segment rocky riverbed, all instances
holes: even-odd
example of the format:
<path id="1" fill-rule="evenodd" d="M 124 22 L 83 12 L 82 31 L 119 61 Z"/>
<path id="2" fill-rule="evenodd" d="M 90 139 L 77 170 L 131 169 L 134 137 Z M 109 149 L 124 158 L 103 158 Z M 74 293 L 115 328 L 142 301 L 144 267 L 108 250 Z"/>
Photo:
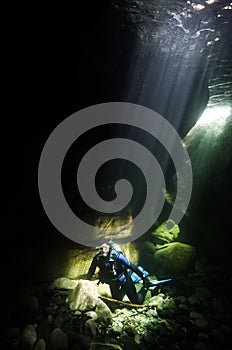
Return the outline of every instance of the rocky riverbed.
<path id="1" fill-rule="evenodd" d="M 81 296 L 76 288 L 81 282 L 65 278 L 53 281 L 32 288 L 17 298 L 19 303 L 13 303 L 1 325 L 1 331 L 0 350 L 44 350 L 49 349 L 54 350 L 69 349 L 73 350 L 88 349 L 122 349 L 128 350 L 163 349 L 226 350 L 231 348 L 230 342 L 232 331 L 232 299 L 232 279 L 228 270 L 214 266 L 209 266 L 203 270 L 199 270 L 187 275 L 178 277 L 168 284 L 150 290 L 147 296 L 144 307 L 135 308 L 115 303 L 108 306 L 98 298 L 92 299 L 96 283 L 87 281 L 93 285 L 93 290 L 89 291 L 89 296 L 82 292 Z M 72 301 L 75 293 L 79 295 L 76 304 Z M 85 301 L 89 298 L 96 301 L 91 305 Z M 102 293 L 107 294 L 104 290 L 105 284 L 99 287 Z"/>

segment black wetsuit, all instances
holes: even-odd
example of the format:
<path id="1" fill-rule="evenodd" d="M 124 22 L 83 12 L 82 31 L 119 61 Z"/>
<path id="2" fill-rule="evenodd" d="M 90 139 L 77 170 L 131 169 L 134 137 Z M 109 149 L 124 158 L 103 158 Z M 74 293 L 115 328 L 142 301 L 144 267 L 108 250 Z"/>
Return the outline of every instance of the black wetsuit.
<path id="1" fill-rule="evenodd" d="M 111 292 L 112 297 L 118 300 L 122 300 L 126 294 L 131 302 L 131 303 L 142 304 L 146 295 L 149 285 L 149 281 L 138 268 L 129 261 L 122 253 L 115 250 L 111 249 L 107 256 L 104 256 L 101 252 L 96 255 L 93 259 L 91 265 L 87 274 L 86 278 L 90 280 L 98 266 L 100 270 L 99 277 L 100 282 L 109 284 Z M 143 281 L 143 285 L 141 289 L 137 292 L 133 282 L 131 278 L 131 271 L 135 272 Z"/>

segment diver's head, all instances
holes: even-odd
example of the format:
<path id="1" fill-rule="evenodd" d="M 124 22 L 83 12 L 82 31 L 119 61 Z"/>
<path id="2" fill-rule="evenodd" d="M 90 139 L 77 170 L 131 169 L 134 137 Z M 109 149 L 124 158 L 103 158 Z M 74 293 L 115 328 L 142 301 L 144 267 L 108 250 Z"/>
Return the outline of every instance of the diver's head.
<path id="1" fill-rule="evenodd" d="M 104 243 L 100 246 L 95 248 L 101 251 L 99 252 L 101 252 L 103 256 L 107 256 L 107 255 L 111 250 L 115 250 L 119 252 L 122 252 L 124 255 L 124 253 L 121 247 L 117 244 L 115 244 L 112 240 L 109 241 Z"/>
<path id="2" fill-rule="evenodd" d="M 108 252 L 109 253 L 111 246 L 109 243 L 105 243 L 100 246 L 96 248 L 99 249 L 103 256 L 107 256 Z"/>

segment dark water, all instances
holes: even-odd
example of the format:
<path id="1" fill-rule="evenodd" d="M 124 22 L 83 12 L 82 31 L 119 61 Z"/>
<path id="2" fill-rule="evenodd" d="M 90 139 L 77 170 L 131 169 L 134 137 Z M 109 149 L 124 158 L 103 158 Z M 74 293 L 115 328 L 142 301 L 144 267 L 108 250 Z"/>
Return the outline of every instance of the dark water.
<path id="1" fill-rule="evenodd" d="M 106 1 L 55 6 L 18 5 L 13 8 L 6 7 L 4 11 L 3 32 L 3 43 L 4 61 L 3 68 L 5 107 L 3 111 L 4 121 L 3 135 L 7 135 L 7 142 L 2 146 L 7 158 L 2 170 L 6 177 L 3 187 L 6 196 L 4 200 L 6 224 L 3 234 L 3 245 L 2 264 L 5 278 L 10 280 L 13 272 L 17 281 L 23 284 L 27 276 L 26 269 L 38 271 L 41 252 L 49 255 L 50 248 L 64 240 L 69 245 L 50 223 L 42 209 L 37 188 L 37 174 L 39 158 L 46 139 L 58 123 L 79 109 L 98 103 L 113 101 L 126 101 L 141 104 L 151 108 L 165 116 L 176 128 L 182 137 L 190 130 L 206 106 L 209 98 L 214 105 L 231 102 L 232 93 L 231 14 L 231 6 L 228 1 L 198 1 L 198 7 L 190 1 Z M 98 139 L 99 135 L 87 135 L 79 146 L 82 152 Z M 119 134 L 121 128 L 107 133 Z M 141 136 L 135 132 L 137 139 Z M 10 255 L 10 262 L 6 261 Z M 70 181 L 67 185 L 69 191 Z"/>
<path id="2" fill-rule="evenodd" d="M 52 259 L 57 259 L 56 248 L 74 246 L 71 242 L 61 235 L 50 223 L 43 210 L 38 193 L 37 178 L 39 158 L 47 137 L 57 125 L 71 114 L 85 107 L 104 102 L 120 101 L 137 103 L 154 109 L 170 121 L 183 138 L 196 122 L 209 101 L 212 106 L 223 106 L 232 103 L 232 7 L 229 1 L 151 1 L 115 1 L 80 2 L 75 4 L 51 5 L 21 4 L 11 7 L 6 5 L 2 10 L 2 38 L 1 45 L 3 54 L 2 77 L 4 99 L 2 125 L 3 153 L 6 157 L 2 161 L 2 172 L 5 176 L 2 186 L 2 200 L 5 227 L 1 231 L 1 278 L 3 282 L 1 304 L 6 306 L 8 300 L 17 296 L 17 289 L 43 280 L 44 272 Z M 208 166 L 196 170 L 200 184 L 193 196 L 195 202 L 191 204 L 194 219 L 183 223 L 183 228 L 191 228 L 189 240 L 197 244 L 196 233 L 200 226 L 207 235 L 202 239 L 201 252 L 208 254 L 218 263 L 225 252 L 230 257 L 231 166 L 228 162 L 225 178 L 215 170 L 212 174 L 218 175 L 216 184 L 206 183 L 204 177 Z M 144 137 L 137 131 L 119 128 L 86 134 L 77 147 L 79 157 L 92 145 L 105 136 L 126 135 L 130 134 L 136 140 Z M 69 194 L 69 201 L 73 207 L 76 199 L 72 164 L 66 167 L 67 180 L 64 186 Z M 112 164 L 106 170 L 105 179 L 113 173 L 116 179 L 121 176 L 123 166 Z M 231 151 L 232 133 L 227 132 L 226 140 L 222 144 L 224 152 L 217 162 Z M 130 177 L 132 173 L 134 184 L 139 181 L 141 174 L 132 167 L 125 173 Z M 109 200 L 112 196 L 100 176 L 99 183 L 104 188 L 100 191 Z M 141 197 L 137 193 L 135 211 L 139 210 Z M 159 149 L 156 156 L 163 162 L 163 150 Z M 192 154 L 198 156 L 201 151 L 196 146 Z M 147 147 L 153 147 L 153 142 L 146 138 Z"/>

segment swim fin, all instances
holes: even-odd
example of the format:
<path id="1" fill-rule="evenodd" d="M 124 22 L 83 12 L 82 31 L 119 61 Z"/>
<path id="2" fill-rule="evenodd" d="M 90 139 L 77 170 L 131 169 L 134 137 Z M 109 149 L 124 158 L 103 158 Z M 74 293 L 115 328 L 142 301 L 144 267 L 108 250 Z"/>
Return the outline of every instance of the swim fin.
<path id="1" fill-rule="evenodd" d="M 172 278 L 170 278 L 168 279 L 161 280 L 155 281 L 150 281 L 150 288 L 156 286 L 166 283 L 172 281 Z"/>

